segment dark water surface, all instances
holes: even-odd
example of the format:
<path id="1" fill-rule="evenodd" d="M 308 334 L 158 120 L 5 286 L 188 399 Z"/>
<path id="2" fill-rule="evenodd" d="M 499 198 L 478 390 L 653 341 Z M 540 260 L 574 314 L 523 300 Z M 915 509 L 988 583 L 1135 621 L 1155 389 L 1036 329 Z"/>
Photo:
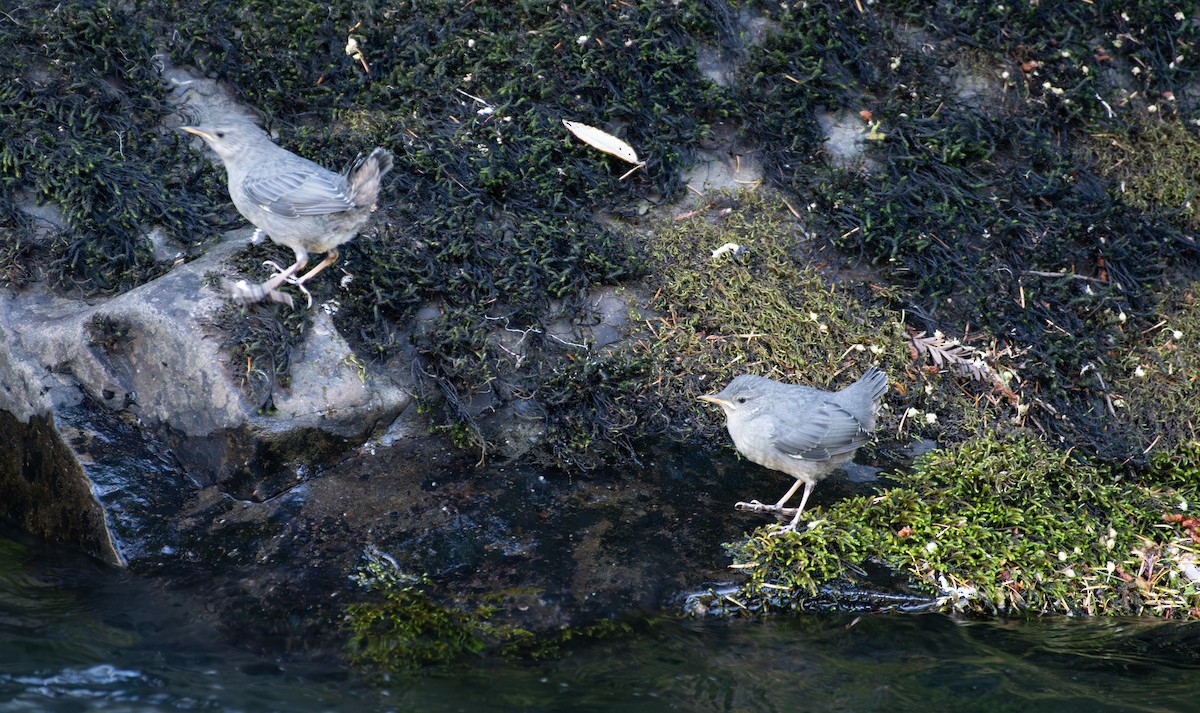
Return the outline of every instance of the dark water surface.
<path id="1" fill-rule="evenodd" d="M 367 681 L 332 664 L 290 658 L 278 652 L 262 654 L 228 646 L 198 601 L 136 577 L 54 549 L 0 538 L 0 711 L 669 711 L 912 711 L 1200 711 L 1200 625 L 1123 620 L 961 623 L 940 615 L 804 616 L 767 622 L 663 620 L 625 639 L 582 642 L 554 662 L 534 663 L 479 660 L 384 683 Z"/>

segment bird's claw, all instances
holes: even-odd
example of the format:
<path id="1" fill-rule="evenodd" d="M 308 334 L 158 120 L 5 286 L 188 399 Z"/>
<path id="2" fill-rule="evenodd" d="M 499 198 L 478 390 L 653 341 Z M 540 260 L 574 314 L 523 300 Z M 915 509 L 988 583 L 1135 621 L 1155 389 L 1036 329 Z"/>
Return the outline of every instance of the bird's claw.
<path id="1" fill-rule="evenodd" d="M 303 279 L 293 274 L 287 274 L 284 281 L 289 284 L 294 285 L 304 294 L 307 299 L 307 307 L 311 309 L 313 302 L 312 295 L 304 285 Z M 271 260 L 267 260 L 263 262 L 263 267 L 267 267 L 275 271 L 271 277 L 272 279 L 280 276 L 286 274 L 286 269 L 282 267 L 277 263 Z M 274 290 L 269 291 L 273 293 L 286 296 L 285 294 Z M 290 297 L 287 297 L 287 304 L 291 305 L 292 301 Z M 281 302 L 284 300 L 271 297 L 277 301 Z"/>
<path id="2" fill-rule="evenodd" d="M 796 533 L 797 530 L 794 522 L 780 526 L 776 529 L 772 530 L 768 533 L 768 537 L 775 537 L 783 535 L 785 533 Z"/>
<path id="3" fill-rule="evenodd" d="M 285 273 L 287 271 L 277 263 L 271 260 L 267 260 L 263 262 L 263 267 L 268 267 L 275 271 L 271 277 L 273 278 Z M 288 284 L 300 285 L 299 279 L 294 274 L 290 274 L 284 279 Z"/>
<path id="4" fill-rule="evenodd" d="M 243 279 L 231 287 L 231 298 L 239 304 L 248 304 L 260 302 L 266 299 L 293 307 L 293 299 L 289 294 L 269 288 L 262 284 L 252 284 Z"/>

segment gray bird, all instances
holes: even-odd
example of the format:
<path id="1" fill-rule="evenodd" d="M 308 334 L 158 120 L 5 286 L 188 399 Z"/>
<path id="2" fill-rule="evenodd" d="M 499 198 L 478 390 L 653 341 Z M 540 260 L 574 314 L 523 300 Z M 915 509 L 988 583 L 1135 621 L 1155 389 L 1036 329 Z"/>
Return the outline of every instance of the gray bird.
<path id="1" fill-rule="evenodd" d="M 829 392 L 804 386 L 784 384 L 764 377 L 744 374 L 736 377 L 719 393 L 698 398 L 721 406 L 727 418 L 727 429 L 738 451 L 754 463 L 791 475 L 797 481 L 773 507 L 754 501 L 749 504 L 760 510 L 780 511 L 803 483 L 804 493 L 795 517 L 781 531 L 794 531 L 815 484 L 852 457 L 855 450 L 868 441 L 874 429 L 880 400 L 888 385 L 886 374 L 872 365 L 857 382 L 837 392 Z"/>
<path id="2" fill-rule="evenodd" d="M 361 154 L 340 175 L 275 145 L 262 129 L 246 120 L 231 120 L 219 124 L 180 127 L 184 131 L 200 136 L 220 157 L 227 170 L 229 193 L 238 211 L 257 228 L 255 239 L 265 233 L 277 244 L 289 247 L 295 252 L 295 263 L 285 270 L 272 262 L 264 263 L 278 272 L 264 283 L 252 285 L 243 280 L 232 287 L 233 299 L 243 303 L 259 301 L 266 298 L 292 306 L 292 296 L 275 289 L 285 281 L 295 285 L 307 296 L 310 308 L 313 300 L 304 284 L 339 258 L 338 246 L 354 238 L 367 222 L 378 198 L 382 179 L 393 167 L 393 154 L 384 148 L 376 148 L 364 159 Z M 327 252 L 326 258 L 301 277 L 294 276 L 307 265 L 309 252 Z"/>

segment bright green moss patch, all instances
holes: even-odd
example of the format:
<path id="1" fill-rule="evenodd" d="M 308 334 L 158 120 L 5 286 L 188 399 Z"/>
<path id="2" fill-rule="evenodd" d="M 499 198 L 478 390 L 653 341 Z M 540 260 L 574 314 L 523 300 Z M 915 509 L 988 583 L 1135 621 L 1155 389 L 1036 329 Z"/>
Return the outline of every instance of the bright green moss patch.
<path id="1" fill-rule="evenodd" d="M 1096 155 L 1100 171 L 1112 180 L 1124 201 L 1138 210 L 1176 215 L 1189 230 L 1200 228 L 1200 176 L 1196 175 L 1200 162 L 1200 143 L 1195 130 L 1176 120 L 1151 120 L 1119 133 L 1100 133 L 1093 136 L 1092 152 Z"/>
<path id="2" fill-rule="evenodd" d="M 737 374 L 747 372 L 819 387 L 845 384 L 858 377 L 870 363 L 879 363 L 897 379 L 908 357 L 899 317 L 858 282 L 832 283 L 814 267 L 808 233 L 775 192 L 764 190 L 723 196 L 678 220 L 666 215 L 644 231 L 651 269 L 647 287 L 653 294 L 645 330 L 637 344 L 653 365 L 652 381 L 673 423 L 690 423 L 697 412 L 694 396 L 714 391 Z M 713 257 L 713 251 L 734 242 L 745 250 L 737 255 L 729 251 Z M 715 438 L 719 412 L 710 418 Z"/>
<path id="3" fill-rule="evenodd" d="M 379 598 L 375 602 L 353 604 L 347 607 L 346 620 L 350 633 L 348 657 L 355 666 L 388 672 L 412 671 L 426 665 L 448 663 L 466 655 L 481 653 L 497 631 L 487 621 L 493 609 L 482 608 L 471 611 L 445 606 L 434 602 L 426 592 L 431 583 L 425 578 L 402 575 L 386 562 L 373 560 L 366 564 L 358 576 L 361 584 L 376 593 Z"/>
<path id="4" fill-rule="evenodd" d="M 345 624 L 348 630 L 347 655 L 352 664 L 366 671 L 382 674 L 408 673 L 430 665 L 452 664 L 470 656 L 491 653 L 512 657 L 541 658 L 556 656 L 572 641 L 623 635 L 633 630 L 631 624 L 608 620 L 540 635 L 512 624 L 502 623 L 501 595 L 451 600 L 437 599 L 434 583 L 428 578 L 401 573 L 392 557 L 370 548 L 362 565 L 353 577 L 366 592 L 368 599 L 346 607 Z"/>
<path id="5" fill-rule="evenodd" d="M 930 453 L 918 460 L 910 473 L 895 476 L 896 484 L 877 496 L 851 498 L 808 514 L 809 529 L 773 538 L 765 527 L 743 542 L 728 546 L 736 568 L 749 578 L 733 598 L 752 609 L 803 607 L 806 600 L 827 585 L 862 581 L 861 567 L 871 561 L 901 573 L 936 600 L 935 607 L 982 613 L 1044 613 L 1200 617 L 1200 584 L 1187 573 L 1195 564 L 1195 544 L 1182 523 L 1164 521 L 1164 516 L 1191 512 L 1200 501 L 1200 480 L 1195 465 L 1200 448 L 1193 444 L 1181 449 L 1175 458 L 1159 457 L 1153 470 L 1135 478 L 1052 449 L 1030 436 L 987 434 Z"/>

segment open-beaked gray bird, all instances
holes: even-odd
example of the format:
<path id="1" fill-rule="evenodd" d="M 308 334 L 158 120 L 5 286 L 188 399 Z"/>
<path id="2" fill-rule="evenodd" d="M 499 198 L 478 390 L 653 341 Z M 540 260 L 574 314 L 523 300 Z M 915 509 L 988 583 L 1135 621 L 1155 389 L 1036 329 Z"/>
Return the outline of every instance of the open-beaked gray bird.
<path id="1" fill-rule="evenodd" d="M 749 504 L 758 509 L 780 511 L 803 483 L 804 492 L 795 516 L 781 531 L 794 531 L 815 484 L 853 457 L 854 452 L 869 440 L 874 429 L 880 401 L 888 386 L 886 374 L 872 365 L 855 384 L 836 392 L 829 392 L 805 386 L 786 384 L 763 377 L 745 374 L 737 376 L 721 391 L 698 399 L 719 405 L 726 415 L 728 431 L 738 451 L 752 462 L 790 475 L 797 480 L 773 507 L 754 501 Z"/>
<path id="2" fill-rule="evenodd" d="M 307 296 L 310 308 L 313 300 L 304 284 L 339 258 L 338 247 L 354 238 L 366 224 L 375 207 L 383 178 L 393 167 L 393 154 L 384 148 L 376 148 L 364 158 L 361 154 L 341 173 L 335 173 L 274 144 L 262 129 L 246 120 L 230 120 L 210 125 L 180 127 L 184 131 L 200 136 L 216 153 L 225 165 L 230 196 L 237 210 L 257 228 L 256 236 L 266 234 L 275 243 L 292 248 L 296 261 L 285 270 L 272 262 L 264 263 L 278 272 L 264 283 L 251 284 L 243 280 L 234 285 L 232 297 L 243 304 L 266 298 L 292 306 L 291 296 L 276 289 L 285 281 L 295 285 Z M 310 253 L 327 253 L 323 260 L 303 276 L 295 277 L 307 265 Z"/>

